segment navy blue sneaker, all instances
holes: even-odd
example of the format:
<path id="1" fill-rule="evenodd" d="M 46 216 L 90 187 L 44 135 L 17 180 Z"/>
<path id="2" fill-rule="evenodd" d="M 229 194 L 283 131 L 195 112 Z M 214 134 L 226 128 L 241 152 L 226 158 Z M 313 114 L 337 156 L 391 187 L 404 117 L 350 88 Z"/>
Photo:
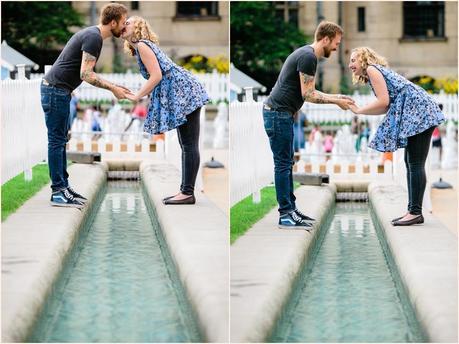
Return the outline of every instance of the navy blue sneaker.
<path id="1" fill-rule="evenodd" d="M 308 216 L 304 214 L 300 211 L 297 209 L 295 209 L 294 212 L 303 220 L 309 222 L 313 222 L 317 221 L 315 219 Z"/>
<path id="2" fill-rule="evenodd" d="M 85 197 L 78 193 L 69 186 L 68 185 L 67 189 L 72 196 L 78 201 L 83 202 L 81 203 L 86 203 L 88 201 Z"/>
<path id="3" fill-rule="evenodd" d="M 78 208 L 80 209 L 84 207 L 84 203 L 81 202 L 75 199 L 71 193 L 66 189 L 61 189 L 63 190 L 56 191 L 52 193 L 50 203 L 52 206 L 67 207 L 73 207 Z"/>
<path id="4" fill-rule="evenodd" d="M 280 216 L 279 220 L 278 227 L 282 229 L 303 229 L 309 231 L 313 229 L 313 225 L 303 220 L 297 215 L 295 211 L 291 211 L 290 213 L 284 214 Z"/>

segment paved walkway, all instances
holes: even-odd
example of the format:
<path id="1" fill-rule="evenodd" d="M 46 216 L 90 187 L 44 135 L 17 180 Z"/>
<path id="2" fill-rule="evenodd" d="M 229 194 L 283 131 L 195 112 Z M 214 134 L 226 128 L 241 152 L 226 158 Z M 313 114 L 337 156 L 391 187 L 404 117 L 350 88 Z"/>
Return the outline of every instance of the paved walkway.
<path id="1" fill-rule="evenodd" d="M 210 161 L 212 157 L 216 160 L 222 163 L 226 167 L 217 169 L 209 168 L 204 168 L 203 172 L 204 194 L 213 202 L 228 216 L 229 214 L 229 178 L 228 169 L 229 153 L 227 149 L 203 149 L 201 156 L 201 163 L 203 164 L 208 161 Z"/>
<path id="2" fill-rule="evenodd" d="M 455 235 L 457 236 L 458 232 L 458 223 L 457 219 L 458 211 L 458 191 L 457 187 L 458 173 L 458 169 L 452 170 L 434 170 L 430 171 L 428 187 L 434 182 L 439 180 L 440 177 L 452 185 L 454 189 L 436 189 L 432 188 L 431 191 L 432 208 L 433 208 L 432 214 Z"/>

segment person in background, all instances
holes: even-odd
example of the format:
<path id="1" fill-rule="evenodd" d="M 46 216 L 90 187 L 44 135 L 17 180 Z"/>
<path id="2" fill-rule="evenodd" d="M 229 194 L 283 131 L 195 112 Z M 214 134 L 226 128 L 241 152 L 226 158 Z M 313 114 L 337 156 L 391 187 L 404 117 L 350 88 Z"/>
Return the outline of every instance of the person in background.
<path id="1" fill-rule="evenodd" d="M 434 129 L 434 130 L 432 134 L 432 147 L 440 148 L 439 149 L 439 158 L 441 162 L 442 154 L 442 142 L 441 133 L 438 126 Z M 439 104 L 440 109 L 443 110 L 443 104 Z"/>
<path id="2" fill-rule="evenodd" d="M 294 126 L 293 124 L 294 131 L 294 151 L 297 152 L 301 149 L 305 148 L 305 136 L 304 129 L 306 125 L 306 117 L 305 113 L 300 110 L 294 114 Z"/>
<path id="3" fill-rule="evenodd" d="M 69 125 L 68 127 L 70 131 L 72 126 L 72 125 L 75 119 L 77 118 L 78 104 L 79 99 L 76 93 L 76 91 L 73 91 L 71 94 L 69 120 Z"/>
<path id="4" fill-rule="evenodd" d="M 310 146 L 313 144 L 315 137 L 316 133 L 321 133 L 319 124 L 315 124 L 313 129 L 311 131 L 308 138 L 308 142 Z"/>
<path id="5" fill-rule="evenodd" d="M 132 126 L 133 122 L 137 120 L 140 121 L 140 125 L 142 128 L 144 123 L 147 115 L 147 109 L 144 100 L 140 100 L 134 107 L 131 114 L 131 120 L 128 125 L 125 129 L 124 132 L 128 131 L 131 126 Z"/>
<path id="6" fill-rule="evenodd" d="M 325 153 L 329 154 L 333 152 L 332 151 L 334 146 L 334 139 L 332 135 L 331 136 L 331 131 L 327 131 L 325 136 L 324 139 L 324 149 Z M 326 158 L 328 161 L 330 158 L 330 156 L 328 154 Z"/>

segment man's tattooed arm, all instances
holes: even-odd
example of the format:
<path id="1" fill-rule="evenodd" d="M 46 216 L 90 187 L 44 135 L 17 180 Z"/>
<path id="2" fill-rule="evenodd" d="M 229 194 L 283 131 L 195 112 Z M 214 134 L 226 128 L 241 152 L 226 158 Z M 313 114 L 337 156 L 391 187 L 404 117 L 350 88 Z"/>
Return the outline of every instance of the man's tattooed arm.
<path id="1" fill-rule="evenodd" d="M 301 86 L 302 92 L 303 100 L 309 102 L 319 104 L 336 104 L 338 100 L 345 99 L 350 99 L 349 97 L 341 95 L 333 95 L 324 93 L 319 91 L 315 89 L 315 77 L 300 72 L 300 81 L 302 84 L 302 88 Z"/>
<path id="2" fill-rule="evenodd" d="M 80 78 L 83 80 L 96 87 L 112 90 L 115 86 L 115 85 L 103 79 L 94 72 L 94 68 L 97 58 L 86 52 L 83 52 L 82 58 L 82 62 L 80 72 Z"/>

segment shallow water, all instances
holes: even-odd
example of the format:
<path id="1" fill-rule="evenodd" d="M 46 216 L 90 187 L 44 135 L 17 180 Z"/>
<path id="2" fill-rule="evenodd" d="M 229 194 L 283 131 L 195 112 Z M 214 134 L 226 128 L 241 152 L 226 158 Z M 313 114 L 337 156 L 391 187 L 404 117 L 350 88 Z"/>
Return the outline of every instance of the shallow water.
<path id="1" fill-rule="evenodd" d="M 369 207 L 367 203 L 337 203 L 334 216 L 330 223 L 321 234 L 310 260 L 305 266 L 282 316 L 270 338 L 271 342 L 424 342 L 425 338 L 404 293 L 390 259 L 379 241 L 384 240 L 373 224 Z"/>
<path id="2" fill-rule="evenodd" d="M 191 314 L 190 308 L 165 247 L 156 221 L 150 217 L 139 182 L 109 182 L 104 196 L 93 218 L 85 228 L 62 273 L 29 341 L 46 342 L 195 342 L 200 340 L 196 324 Z"/>

